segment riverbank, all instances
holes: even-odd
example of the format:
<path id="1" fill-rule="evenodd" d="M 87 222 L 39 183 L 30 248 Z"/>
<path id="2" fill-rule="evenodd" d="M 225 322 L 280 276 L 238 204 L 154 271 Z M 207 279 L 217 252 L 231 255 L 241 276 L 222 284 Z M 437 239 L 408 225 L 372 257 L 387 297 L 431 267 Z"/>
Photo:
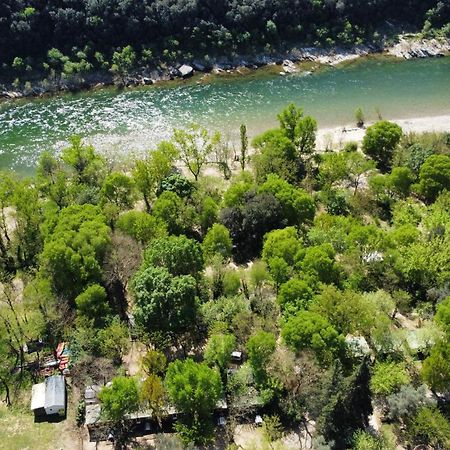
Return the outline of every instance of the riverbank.
<path id="1" fill-rule="evenodd" d="M 360 128 L 350 125 L 338 127 L 327 127 L 318 129 L 316 145 L 318 150 L 335 149 L 339 149 L 348 142 L 354 142 L 361 143 L 364 137 L 367 126 L 371 125 L 375 122 L 366 123 L 364 127 Z M 410 133 L 439 132 L 445 132 L 450 133 L 450 114 L 446 115 L 423 117 L 399 119 L 389 120 L 400 126 L 405 134 Z"/>
<path id="2" fill-rule="evenodd" d="M 116 84 L 120 88 L 129 88 L 137 86 L 158 84 L 166 81 L 187 79 L 196 74 L 205 74 L 198 82 L 207 81 L 207 75 L 211 73 L 217 75 L 237 74 L 244 76 L 250 71 L 267 66 L 274 66 L 274 70 L 281 76 L 288 74 L 302 72 L 308 72 L 309 67 L 305 63 L 334 66 L 363 57 L 370 55 L 383 54 L 404 59 L 450 56 L 450 39 L 443 38 L 427 39 L 422 39 L 414 35 L 398 36 L 398 42 L 392 45 L 360 45 L 347 49 L 336 47 L 327 48 L 305 47 L 294 47 L 285 51 L 272 54 L 244 55 L 238 55 L 233 58 L 198 59 L 188 62 L 180 62 L 171 66 L 144 67 L 118 81 L 110 72 L 94 72 L 76 76 L 56 82 L 48 79 L 34 82 L 28 82 L 21 86 L 0 86 L 0 99 L 13 100 L 28 97 L 39 97 L 48 96 L 68 91 L 75 92 L 83 90 L 99 89 Z"/>

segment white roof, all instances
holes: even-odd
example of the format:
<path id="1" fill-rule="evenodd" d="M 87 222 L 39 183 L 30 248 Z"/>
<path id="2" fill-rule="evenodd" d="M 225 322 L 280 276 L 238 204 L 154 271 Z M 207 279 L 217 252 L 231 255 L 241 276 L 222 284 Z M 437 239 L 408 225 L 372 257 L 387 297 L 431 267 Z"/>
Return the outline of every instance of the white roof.
<path id="1" fill-rule="evenodd" d="M 31 410 L 35 410 L 39 409 L 44 408 L 45 404 L 45 382 L 42 383 L 36 384 L 32 386 L 32 387 Z"/>
<path id="2" fill-rule="evenodd" d="M 65 408 L 65 378 L 61 375 L 55 375 L 50 377 L 45 380 L 45 409 L 60 406 Z"/>

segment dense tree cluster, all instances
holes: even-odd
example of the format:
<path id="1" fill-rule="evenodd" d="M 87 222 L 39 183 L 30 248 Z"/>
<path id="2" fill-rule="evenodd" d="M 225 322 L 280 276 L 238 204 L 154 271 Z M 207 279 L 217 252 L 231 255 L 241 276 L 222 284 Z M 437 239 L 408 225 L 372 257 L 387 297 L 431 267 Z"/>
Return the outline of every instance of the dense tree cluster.
<path id="1" fill-rule="evenodd" d="M 103 420 L 109 421 L 118 445 L 124 445 L 131 434 L 126 418 L 137 411 L 151 414 L 162 429 L 170 407 L 177 410 L 175 429 L 185 445 L 209 443 L 218 434 L 231 444 L 234 426 L 260 413 L 263 418 L 262 436 L 271 446 L 287 430 L 300 427 L 306 433 L 313 432 L 309 421 L 315 421 L 314 438 L 316 449 L 393 449 L 400 442 L 448 449 L 450 431 L 445 396 L 450 391 L 450 165 L 449 134 L 404 135 L 399 126 L 383 121 L 368 128 L 362 145 L 348 144 L 338 151 L 317 151 L 315 143 L 316 122 L 293 104 L 279 114 L 279 126 L 253 139 L 251 160 L 244 165 L 221 152 L 220 176 L 202 176 L 206 165 L 217 165 L 216 147 L 223 145 L 220 137 L 195 126 L 175 133 L 174 140 L 162 143 L 126 170 L 115 169 L 79 138 L 73 138 L 59 156 L 43 153 L 34 180 L 21 180 L 9 173 L 0 179 L 0 273 L 3 288 L 0 293 L 0 389 L 7 403 L 20 402 L 20 391 L 37 374 L 22 344 L 43 339 L 43 352 L 52 352 L 59 341 L 71 343 L 74 383 L 80 387 L 113 379 L 100 393 Z M 138 376 L 125 376 L 125 362 L 132 337 L 143 348 Z M 376 407 L 384 425 L 376 432 L 369 428 L 369 416 Z M 226 423 L 217 429 L 214 420 L 225 403 L 228 410 Z"/>
<path id="2" fill-rule="evenodd" d="M 0 62 L 13 76 L 28 77 L 33 69 L 45 70 L 58 78 L 62 73 L 68 76 L 76 76 L 93 69 L 102 70 L 110 69 L 122 79 L 133 67 L 149 65 L 161 60 L 169 62 L 188 57 L 244 52 L 256 46 L 270 50 L 286 40 L 318 45 L 348 45 L 365 41 L 379 41 L 386 29 L 386 24 L 403 24 L 428 33 L 442 28 L 444 33 L 448 33 L 448 3 L 435 0 L 404 0 L 393 3 L 386 0 L 362 2 L 311 0 L 244 1 L 226 0 L 144 0 L 137 2 L 122 0 L 74 0 L 69 2 L 28 0 L 5 0 L 0 11 Z"/>

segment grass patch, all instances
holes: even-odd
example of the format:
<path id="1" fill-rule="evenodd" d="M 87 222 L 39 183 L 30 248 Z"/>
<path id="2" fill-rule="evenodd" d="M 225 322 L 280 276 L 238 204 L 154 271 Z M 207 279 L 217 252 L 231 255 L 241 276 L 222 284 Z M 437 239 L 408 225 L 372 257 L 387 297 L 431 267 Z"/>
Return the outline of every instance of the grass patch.
<path id="1" fill-rule="evenodd" d="M 34 423 L 34 415 L 30 412 L 14 408 L 7 408 L 3 405 L 0 405 L 0 449 L 17 450 L 31 449 L 36 450 L 43 450 L 59 448 L 58 441 L 59 432 L 61 428 L 61 424 L 45 423 Z"/>

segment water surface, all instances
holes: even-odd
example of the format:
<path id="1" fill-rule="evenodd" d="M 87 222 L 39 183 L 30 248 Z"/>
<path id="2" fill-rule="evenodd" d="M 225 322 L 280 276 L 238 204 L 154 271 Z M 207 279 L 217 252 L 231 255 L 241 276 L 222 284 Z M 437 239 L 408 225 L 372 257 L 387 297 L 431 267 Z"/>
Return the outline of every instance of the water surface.
<path id="1" fill-rule="evenodd" d="M 283 77 L 258 71 L 249 76 L 220 79 L 207 84 L 187 83 L 175 85 L 164 85 L 121 91 L 112 89 L 0 104 L 0 167 L 26 172 L 32 170 L 40 153 L 46 149 L 60 148 L 71 134 L 78 134 L 92 141 L 97 149 L 114 158 L 124 158 L 150 150 L 159 140 L 170 137 L 173 127 L 181 127 L 193 121 L 221 131 L 232 139 L 237 135 L 240 123 L 246 123 L 251 136 L 275 124 L 277 114 L 288 102 L 294 102 L 303 107 L 306 113 L 315 116 L 320 127 L 343 125 L 354 122 L 354 112 L 357 107 L 362 107 L 368 119 L 376 117 L 377 108 L 385 118 L 404 118 L 450 114 L 450 58 L 415 60 L 408 61 L 382 58 L 368 58 L 336 68 L 329 67 L 308 75 L 296 74 Z"/>

